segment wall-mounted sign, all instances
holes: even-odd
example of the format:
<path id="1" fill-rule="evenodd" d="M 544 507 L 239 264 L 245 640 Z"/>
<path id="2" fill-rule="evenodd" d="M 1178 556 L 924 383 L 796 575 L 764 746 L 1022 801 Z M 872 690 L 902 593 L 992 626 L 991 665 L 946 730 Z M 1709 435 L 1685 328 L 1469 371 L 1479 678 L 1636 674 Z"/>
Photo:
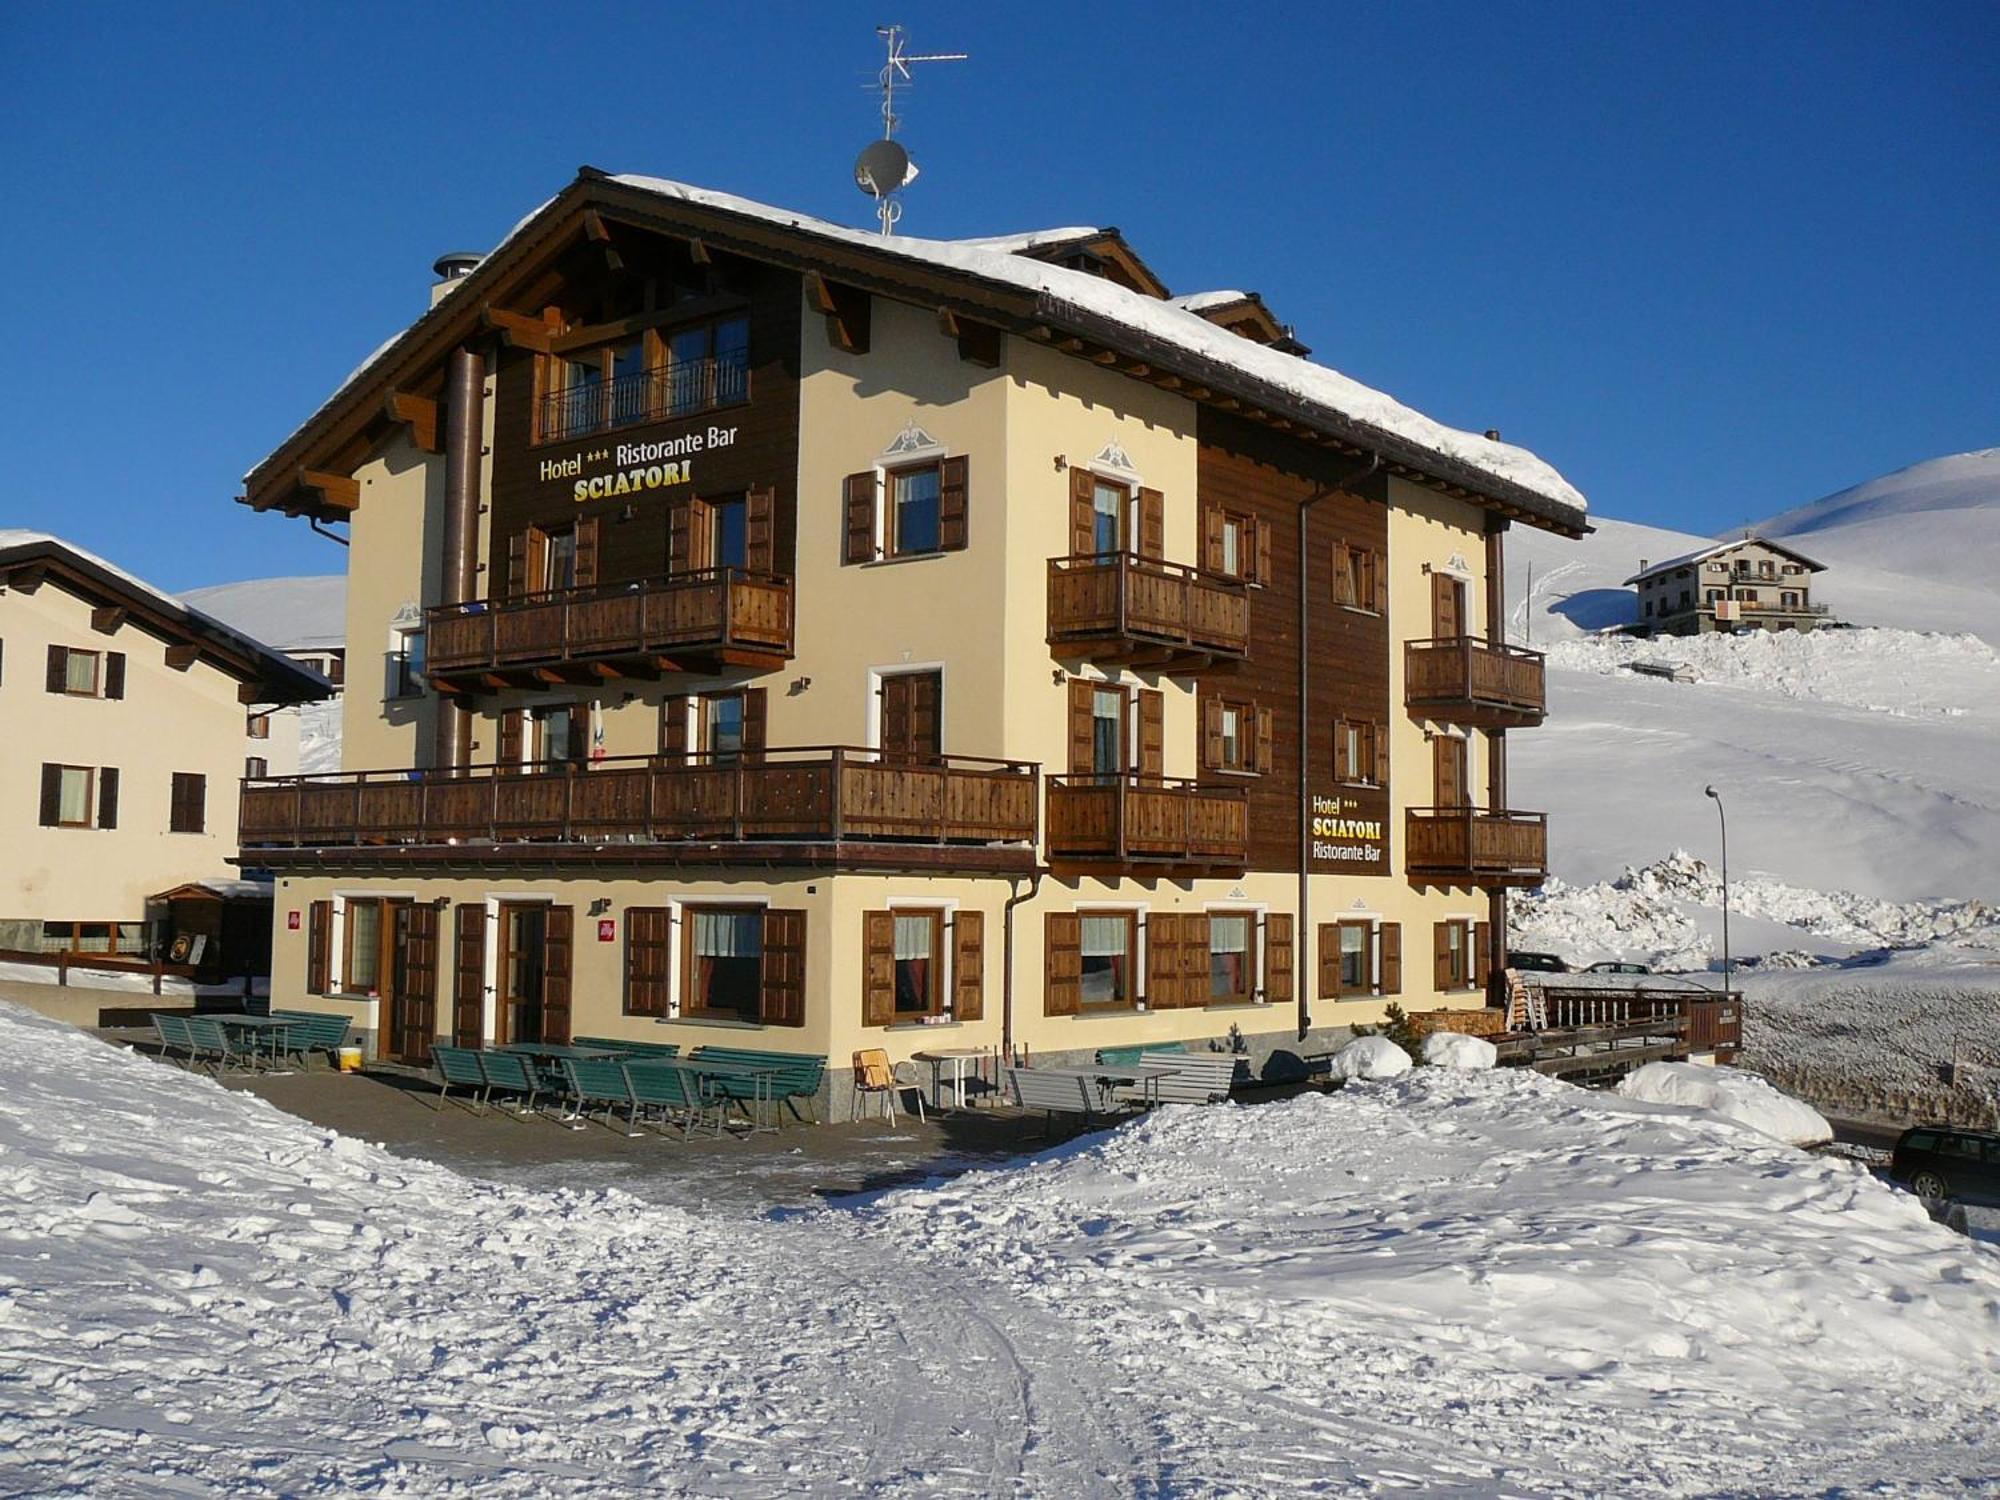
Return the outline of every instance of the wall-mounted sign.
<path id="1" fill-rule="evenodd" d="M 1311 857 L 1315 868 L 1347 870 L 1359 873 L 1381 873 L 1387 870 L 1386 818 L 1386 792 L 1374 789 L 1363 792 L 1342 791 L 1333 795 L 1312 794 L 1310 812 Z"/>
<path id="2" fill-rule="evenodd" d="M 691 483 L 692 475 L 691 455 L 730 447 L 737 441 L 738 427 L 711 427 L 655 441 L 606 444 L 582 450 L 565 457 L 543 458 L 539 464 L 539 477 L 544 484 L 570 480 L 572 497 L 578 504 Z"/>
<path id="3" fill-rule="evenodd" d="M 301 913 L 295 909 L 287 912 L 287 929 L 293 931 L 299 930 L 301 926 Z"/>
<path id="4" fill-rule="evenodd" d="M 609 918 L 599 919 L 597 926 L 598 941 L 602 943 L 616 942 L 617 919 Z"/>

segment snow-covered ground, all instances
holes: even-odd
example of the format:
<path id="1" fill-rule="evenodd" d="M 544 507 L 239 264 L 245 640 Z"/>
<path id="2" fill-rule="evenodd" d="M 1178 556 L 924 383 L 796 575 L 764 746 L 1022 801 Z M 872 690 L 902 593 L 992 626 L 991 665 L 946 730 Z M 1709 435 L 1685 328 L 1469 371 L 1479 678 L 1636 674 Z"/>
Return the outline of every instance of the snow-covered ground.
<path id="1" fill-rule="evenodd" d="M 2000 1255 L 1930 1224 L 1916 1204 L 1840 1158 L 1814 1158 L 1701 1110 L 1617 1100 L 1523 1072 L 1436 1069 L 1270 1106 L 1171 1110 L 1023 1163 L 874 1199 L 761 1216 L 475 1181 L 315 1129 L 260 1102 L 7 1007 L 0 1014 L 0 1489 L 15 1493 L 926 1494 L 1202 1495 L 1403 1490 L 1437 1494 L 1968 1493 L 2000 1478 Z"/>

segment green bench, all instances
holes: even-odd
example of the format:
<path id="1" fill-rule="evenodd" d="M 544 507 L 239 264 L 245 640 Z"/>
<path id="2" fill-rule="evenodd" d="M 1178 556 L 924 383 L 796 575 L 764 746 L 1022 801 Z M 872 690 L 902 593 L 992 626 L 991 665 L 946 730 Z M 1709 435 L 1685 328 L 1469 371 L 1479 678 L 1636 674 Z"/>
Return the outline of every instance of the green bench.
<path id="1" fill-rule="evenodd" d="M 572 1039 L 574 1045 L 600 1048 L 640 1059 L 650 1058 L 671 1059 L 678 1057 L 681 1049 L 678 1043 L 636 1041 L 606 1037 L 579 1036 Z"/>
<path id="2" fill-rule="evenodd" d="M 1098 1066 L 1132 1066 L 1138 1064 L 1146 1054 L 1187 1054 L 1187 1049 L 1184 1043 L 1178 1041 L 1140 1045 L 1100 1048 L 1095 1056 Z"/>
<path id="3" fill-rule="evenodd" d="M 827 1059 L 822 1056 L 723 1047 L 703 1046 L 690 1055 L 692 1061 L 729 1064 L 770 1071 L 772 1101 L 790 1108 L 795 1115 L 804 1120 L 796 1100 L 815 1101 L 823 1084 Z M 748 1076 L 738 1079 L 718 1075 L 710 1080 L 717 1090 L 739 1104 L 756 1098 L 756 1080 Z M 811 1118 L 817 1123 L 816 1112 Z"/>
<path id="4" fill-rule="evenodd" d="M 339 1052 L 347 1042 L 351 1024 L 348 1018 L 334 1014 L 291 1010 L 271 1010 L 271 1017 L 287 1023 L 287 1049 L 298 1056 L 303 1064 L 311 1051 L 326 1051 L 330 1064 L 337 1065 Z"/>

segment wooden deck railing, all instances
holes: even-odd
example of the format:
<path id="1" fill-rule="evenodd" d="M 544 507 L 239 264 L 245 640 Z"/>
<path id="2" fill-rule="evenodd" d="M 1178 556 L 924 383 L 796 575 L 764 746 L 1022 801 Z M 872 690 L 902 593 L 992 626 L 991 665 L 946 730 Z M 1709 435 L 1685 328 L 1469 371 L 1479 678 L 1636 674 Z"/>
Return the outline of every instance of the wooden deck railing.
<path id="1" fill-rule="evenodd" d="M 427 671 L 440 674 L 693 650 L 741 650 L 789 658 L 793 649 L 793 588 L 790 578 L 726 568 L 630 583 L 603 585 L 435 607 L 426 612 Z"/>
<path id="2" fill-rule="evenodd" d="M 1456 880 L 1472 884 L 1535 884 L 1545 878 L 1547 867 L 1547 815 L 1539 812 L 1490 811 L 1469 807 L 1409 808 L 1406 815 L 1405 866 L 1410 876 Z"/>
<path id="3" fill-rule="evenodd" d="M 1048 563 L 1048 641 L 1093 659 L 1105 653 L 1152 647 L 1176 648 L 1217 657 L 1241 658 L 1249 654 L 1249 591 L 1243 582 L 1180 565 L 1123 552 L 1051 558 Z"/>
<path id="4" fill-rule="evenodd" d="M 576 767 L 381 771 L 323 777 L 246 780 L 242 791 L 238 837 L 245 848 L 471 844 L 541 841 L 566 844 L 882 840 L 934 845 L 1037 842 L 1039 768 L 1032 763 L 954 756 L 916 762 L 886 761 L 878 750 L 834 746 L 775 749 L 740 756 L 618 757 Z"/>
<path id="5" fill-rule="evenodd" d="M 1120 776 L 1099 777 L 1049 777 L 1048 849 L 1050 861 L 1085 861 L 1138 865 L 1159 863 L 1237 869 L 1248 866 L 1248 794 L 1244 788 L 1204 786 L 1191 781 Z"/>
<path id="6" fill-rule="evenodd" d="M 1693 986 L 1644 984 L 1630 988 L 1548 985 L 1541 988 L 1547 1027 L 1560 1028 L 1629 1024 L 1660 1017 L 1685 1015 L 1688 1047 L 1695 1052 L 1735 1053 L 1741 1048 L 1743 1001 L 1741 991 L 1716 991 Z"/>
<path id="7" fill-rule="evenodd" d="M 1546 711 L 1545 665 L 1542 653 L 1467 636 L 1405 642 L 1405 694 L 1406 706 L 1436 708 L 1440 716 L 1452 720 L 1457 713 L 1498 712 L 1511 723 L 1538 720 Z"/>

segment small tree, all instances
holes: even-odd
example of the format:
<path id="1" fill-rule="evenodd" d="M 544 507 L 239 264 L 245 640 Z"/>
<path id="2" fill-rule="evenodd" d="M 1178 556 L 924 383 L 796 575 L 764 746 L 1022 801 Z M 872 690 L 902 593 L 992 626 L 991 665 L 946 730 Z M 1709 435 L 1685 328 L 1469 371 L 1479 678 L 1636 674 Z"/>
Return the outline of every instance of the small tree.
<path id="1" fill-rule="evenodd" d="M 1421 1062 L 1423 1041 L 1427 1033 L 1425 1029 L 1410 1019 L 1399 1003 L 1391 1002 L 1386 1008 L 1384 1021 L 1381 1025 L 1359 1024 L 1351 1028 L 1355 1037 L 1382 1035 L 1403 1049 L 1411 1058 L 1413 1063 Z"/>

